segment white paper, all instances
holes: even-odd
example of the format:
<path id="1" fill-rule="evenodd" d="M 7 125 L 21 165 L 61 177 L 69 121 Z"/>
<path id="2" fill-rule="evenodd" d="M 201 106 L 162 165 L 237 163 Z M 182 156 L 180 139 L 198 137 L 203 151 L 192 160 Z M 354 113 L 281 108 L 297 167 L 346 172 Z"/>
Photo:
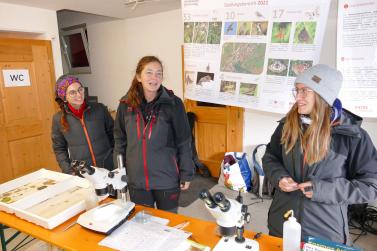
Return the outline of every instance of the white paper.
<path id="1" fill-rule="evenodd" d="M 362 117 L 377 117 L 377 56 L 376 52 L 377 48 L 377 0 L 370 0 L 366 1 L 356 0 L 339 0 L 337 38 L 337 68 L 342 72 L 344 79 L 342 88 L 340 94 L 340 98 L 344 107 Z"/>
<path id="2" fill-rule="evenodd" d="M 227 0 L 182 0 L 182 16 L 184 24 L 184 55 L 185 69 L 184 76 L 185 90 L 184 97 L 190 99 L 200 101 L 243 107 L 273 112 L 286 113 L 294 101 L 293 96 L 291 92 L 296 75 L 318 62 L 330 4 L 330 0 L 241 0 L 237 1 Z"/>
<path id="3" fill-rule="evenodd" d="M 109 236 L 102 240 L 99 244 L 100 245 L 123 251 L 159 251 L 172 250 L 188 238 L 192 234 L 187 232 L 163 225 L 150 222 L 143 224 L 132 221 L 128 221 L 117 229 Z"/>

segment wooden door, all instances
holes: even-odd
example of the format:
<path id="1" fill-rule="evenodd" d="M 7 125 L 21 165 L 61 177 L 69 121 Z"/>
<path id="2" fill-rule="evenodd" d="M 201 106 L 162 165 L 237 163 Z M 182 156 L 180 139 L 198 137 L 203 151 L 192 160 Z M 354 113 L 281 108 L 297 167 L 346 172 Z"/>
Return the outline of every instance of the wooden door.
<path id="1" fill-rule="evenodd" d="M 51 45 L 50 41 L 17 39 L 8 39 L 0 38 L 0 160 L 1 166 L 0 179 L 0 183 L 39 169 L 44 168 L 55 170 L 59 170 L 52 150 L 50 134 L 51 130 L 51 120 L 53 115 L 56 111 L 56 107 L 54 103 L 54 86 L 55 78 L 52 55 Z M 28 85 L 22 86 L 13 86 L 9 84 L 9 81 L 5 81 L 6 72 L 16 72 L 20 70 L 27 70 L 30 80 Z"/>
<path id="2" fill-rule="evenodd" d="M 207 165 L 213 177 L 219 177 L 220 171 L 220 165 L 226 151 L 242 151 L 243 145 L 243 115 L 244 109 L 239 107 L 225 106 L 199 102 L 190 100 L 185 100 L 185 105 L 187 112 L 191 112 L 195 113 L 197 120 L 195 124 L 195 141 L 199 157 L 199 158 L 203 164 Z"/>

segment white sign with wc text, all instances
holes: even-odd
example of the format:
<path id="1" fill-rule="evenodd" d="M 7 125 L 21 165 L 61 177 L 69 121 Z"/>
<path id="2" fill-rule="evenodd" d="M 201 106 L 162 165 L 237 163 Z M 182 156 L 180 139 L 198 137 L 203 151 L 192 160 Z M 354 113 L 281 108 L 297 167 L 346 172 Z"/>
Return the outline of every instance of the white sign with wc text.
<path id="1" fill-rule="evenodd" d="M 30 83 L 29 71 L 26 69 L 5 69 L 3 70 L 4 86 L 7 87 L 13 87 L 28 86 L 32 85 Z"/>

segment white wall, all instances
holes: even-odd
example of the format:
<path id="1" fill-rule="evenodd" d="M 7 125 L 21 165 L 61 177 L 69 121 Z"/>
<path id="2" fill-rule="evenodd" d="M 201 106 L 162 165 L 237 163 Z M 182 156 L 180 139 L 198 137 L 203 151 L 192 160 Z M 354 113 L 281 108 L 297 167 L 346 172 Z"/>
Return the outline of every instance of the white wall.
<path id="1" fill-rule="evenodd" d="M 58 32 L 57 19 L 56 12 L 54 11 L 36 8 L 0 3 L 0 32 L 4 32 L 9 34 L 15 32 L 20 35 L 16 37 L 23 37 L 47 40 L 51 40 L 54 61 L 55 75 L 58 76 L 62 74 L 62 63 L 60 51 L 60 46 Z M 25 36 L 21 35 L 25 33 Z"/>
<path id="2" fill-rule="evenodd" d="M 94 95 L 98 96 L 100 102 L 104 103 L 111 109 L 117 109 L 118 101 L 127 91 L 133 78 L 137 63 L 140 58 L 146 55 L 154 55 L 160 58 L 164 67 L 164 84 L 167 88 L 172 89 L 177 96 L 183 97 L 181 75 L 181 46 L 183 39 L 183 34 L 181 16 L 180 10 L 176 10 L 142 17 L 123 20 L 109 21 L 98 23 L 92 22 L 87 23 L 87 28 L 89 40 L 89 47 L 92 73 L 78 75 L 82 82 L 89 87 L 90 95 Z M 73 17 L 65 21 L 65 17 L 59 17 L 59 27 L 65 27 L 75 24 L 70 21 L 74 18 L 77 24 L 85 22 L 89 19 L 86 15 L 81 18 Z"/>
<path id="3" fill-rule="evenodd" d="M 153 15 L 125 20 L 88 25 L 89 44 L 92 64 L 92 75 L 79 75 L 90 88 L 91 95 L 99 95 L 99 100 L 114 110 L 117 106 L 117 100 L 127 91 L 138 60 L 142 56 L 149 54 L 157 55 L 164 62 L 165 85 L 173 90 L 178 96 L 182 97 L 181 68 L 181 49 L 183 33 L 183 28 L 180 9 Z M 277 121 L 285 115 L 264 112 L 247 109 L 245 113 L 244 136 L 244 150 L 250 151 L 253 145 L 269 142 L 270 137 L 277 125 Z M 323 48 L 319 62 L 335 66 L 336 61 L 336 31 L 337 1 L 332 0 L 328 23 L 324 38 Z M 370 134 L 375 145 L 377 146 L 377 119 L 367 119 L 362 125 Z"/>

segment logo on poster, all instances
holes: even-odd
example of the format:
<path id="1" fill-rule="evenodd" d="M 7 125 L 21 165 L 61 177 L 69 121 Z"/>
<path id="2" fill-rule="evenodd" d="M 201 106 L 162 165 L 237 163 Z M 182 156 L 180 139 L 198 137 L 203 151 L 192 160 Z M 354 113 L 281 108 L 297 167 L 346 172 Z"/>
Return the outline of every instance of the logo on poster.
<path id="1" fill-rule="evenodd" d="M 359 106 L 355 106 L 355 110 L 360 110 L 358 111 L 363 110 L 368 110 L 368 106 L 366 105 L 357 105 Z"/>

